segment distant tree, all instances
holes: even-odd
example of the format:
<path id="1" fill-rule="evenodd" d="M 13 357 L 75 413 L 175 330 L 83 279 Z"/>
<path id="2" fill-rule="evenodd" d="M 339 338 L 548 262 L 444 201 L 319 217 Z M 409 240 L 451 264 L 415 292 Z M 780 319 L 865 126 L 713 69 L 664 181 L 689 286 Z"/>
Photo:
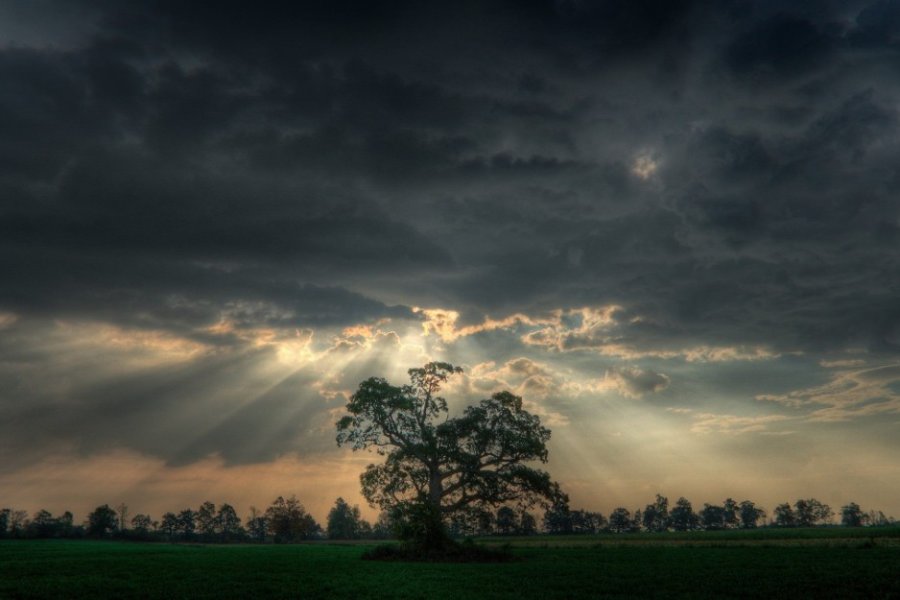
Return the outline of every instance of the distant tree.
<path id="1" fill-rule="evenodd" d="M 733 528 L 738 526 L 738 505 L 736 501 L 731 498 L 727 498 L 723 504 L 723 523 L 726 528 Z"/>
<path id="2" fill-rule="evenodd" d="M 466 510 L 456 512 L 449 518 L 448 533 L 452 538 L 491 535 L 495 530 L 495 521 L 494 514 L 490 510 L 479 507 L 471 507 Z M 405 530 L 410 527 L 421 527 L 421 519 L 408 520 L 401 511 L 397 520 L 399 534 L 398 538 L 406 540 L 415 539 L 422 533 L 409 533 Z"/>
<path id="3" fill-rule="evenodd" d="M 752 501 L 744 500 L 739 505 L 738 513 L 741 527 L 747 529 L 752 528 L 756 528 L 759 521 L 765 517 L 765 512 L 763 509 L 756 507 Z"/>
<path id="4" fill-rule="evenodd" d="M 477 524 L 477 534 L 484 536 L 493 534 L 495 530 L 495 520 L 493 512 L 486 508 L 478 507 L 471 510 L 475 517 L 475 520 Z"/>
<path id="5" fill-rule="evenodd" d="M 28 525 L 28 533 L 29 537 L 45 538 L 49 538 L 58 536 L 60 527 L 58 522 L 49 511 L 43 509 L 35 513 Z"/>
<path id="6" fill-rule="evenodd" d="M 373 527 L 371 523 L 364 519 L 360 519 L 359 524 L 359 537 L 362 539 L 373 539 Z"/>
<path id="7" fill-rule="evenodd" d="M 193 538 L 196 530 L 196 514 L 192 509 L 188 508 L 180 512 L 177 517 L 178 531 L 183 539 L 188 540 Z"/>
<path id="8" fill-rule="evenodd" d="M 658 493 L 654 503 L 646 506 L 643 513 L 643 524 L 645 529 L 654 532 L 660 532 L 668 530 L 670 524 L 668 508 L 668 499 Z"/>
<path id="9" fill-rule="evenodd" d="M 808 502 L 812 508 L 813 518 L 813 523 L 816 524 L 825 525 L 829 524 L 834 516 L 834 513 L 830 506 L 815 499 L 809 499 Z"/>
<path id="10" fill-rule="evenodd" d="M 126 531 L 128 522 L 127 520 L 128 510 L 128 506 L 122 501 L 116 508 L 118 515 L 119 522 L 118 525 L 118 530 L 122 532 Z"/>
<path id="11" fill-rule="evenodd" d="M 381 511 L 378 516 L 375 523 L 372 528 L 372 536 L 376 539 L 388 539 L 395 536 L 395 523 L 389 511 Z"/>
<path id="12" fill-rule="evenodd" d="M 74 526 L 74 515 L 69 511 L 64 511 L 64 513 L 59 517 L 57 519 L 59 530 L 59 535 L 63 537 L 72 537 L 79 533 Z"/>
<path id="13" fill-rule="evenodd" d="M 864 525 L 866 520 L 866 516 L 859 505 L 853 502 L 851 502 L 841 508 L 841 522 L 843 526 L 852 527 L 860 527 Z"/>
<path id="14" fill-rule="evenodd" d="M 500 392 L 467 409 L 459 417 L 447 418 L 447 402 L 437 394 L 448 378 L 462 370 L 448 363 L 430 362 L 422 367 L 409 370 L 410 385 L 393 386 L 384 379 L 373 377 L 362 382 L 346 407 L 349 414 L 337 422 L 337 444 L 352 446 L 354 450 L 373 448 L 386 457 L 384 464 L 371 464 L 361 476 L 363 494 L 372 506 L 401 511 L 408 541 L 431 548 L 439 548 L 449 543 L 445 524 L 455 514 L 475 511 L 483 515 L 504 504 L 516 502 L 528 507 L 537 504 L 545 507 L 563 495 L 546 472 L 532 468 L 526 464 L 535 461 L 546 462 L 550 431 L 541 425 L 539 418 L 524 410 L 521 398 L 508 392 Z"/>
<path id="15" fill-rule="evenodd" d="M 269 526 L 266 516 L 255 507 L 251 505 L 250 510 L 250 514 L 247 521 L 247 530 L 251 539 L 260 542 L 264 542 Z"/>
<path id="16" fill-rule="evenodd" d="M 194 514 L 197 532 L 201 535 L 203 539 L 209 540 L 215 537 L 217 527 L 216 516 L 216 508 L 215 504 L 209 501 L 205 501 L 200 505 L 198 509 Z"/>
<path id="17" fill-rule="evenodd" d="M 224 541 L 234 541 L 244 536 L 244 532 L 241 526 L 241 520 L 233 507 L 230 504 L 224 503 L 219 507 L 215 520 L 215 530 L 220 539 Z"/>
<path id="18" fill-rule="evenodd" d="M 0 509 L 0 538 L 6 537 L 9 528 L 10 520 L 11 509 L 7 508 L 2 508 L 4 509 Z"/>
<path id="19" fill-rule="evenodd" d="M 281 543 L 297 541 L 315 537 L 321 532 L 321 528 L 307 512 L 301 503 L 293 495 L 286 500 L 280 495 L 266 511 L 265 515 L 269 532 L 277 543 Z"/>
<path id="20" fill-rule="evenodd" d="M 789 503 L 784 503 L 777 506 L 776 507 L 773 514 L 776 526 L 783 527 L 793 527 L 797 526 L 797 520 L 793 510 Z"/>
<path id="21" fill-rule="evenodd" d="M 28 525 L 28 513 L 24 510 L 12 510 L 9 515 L 9 534 L 13 537 L 21 537 L 23 536 Z"/>
<path id="22" fill-rule="evenodd" d="M 890 526 L 895 524 L 898 522 L 892 517 L 888 517 L 881 511 L 870 510 L 865 521 L 870 526 Z"/>
<path id="23" fill-rule="evenodd" d="M 133 530 L 141 534 L 146 534 L 151 530 L 153 521 L 150 516 L 144 514 L 138 513 L 131 520 L 131 525 Z"/>
<path id="24" fill-rule="evenodd" d="M 112 509 L 109 505 L 105 504 L 96 508 L 88 516 L 86 531 L 89 536 L 96 537 L 103 537 L 112 534 L 117 530 L 118 524 L 118 517 L 116 511 Z"/>
<path id="25" fill-rule="evenodd" d="M 547 533 L 554 534 L 569 534 L 573 532 L 572 514 L 567 502 L 560 500 L 556 502 L 545 511 L 543 519 L 543 528 Z"/>
<path id="26" fill-rule="evenodd" d="M 179 520 L 177 515 L 171 512 L 166 512 L 163 516 L 160 525 L 159 530 L 171 540 L 179 531 Z"/>
<path id="27" fill-rule="evenodd" d="M 111 508 L 106 504 L 96 507 L 96 509 L 88 516 L 87 531 L 88 535 L 94 537 L 104 537 L 110 535 L 116 531 L 118 526 L 118 520 L 116 511 Z"/>
<path id="28" fill-rule="evenodd" d="M 343 498 L 339 497 L 332 508 L 328 513 L 326 527 L 327 536 L 331 539 L 357 539 L 361 537 L 360 525 L 361 521 L 360 510 L 358 506 L 351 507 Z"/>
<path id="29" fill-rule="evenodd" d="M 698 524 L 698 519 L 692 508 L 691 502 L 684 497 L 680 497 L 677 501 L 675 506 L 670 513 L 670 523 L 673 529 L 677 531 L 689 531 L 697 528 Z"/>
<path id="30" fill-rule="evenodd" d="M 726 509 L 722 506 L 706 504 L 705 503 L 699 514 L 699 520 L 702 527 L 707 530 L 717 530 L 726 528 Z"/>
<path id="31" fill-rule="evenodd" d="M 530 513 L 523 510 L 519 517 L 519 527 L 521 535 L 533 535 L 537 534 L 537 522 L 534 516 Z"/>
<path id="32" fill-rule="evenodd" d="M 617 507 L 610 514 L 608 523 L 610 531 L 617 533 L 624 533 L 632 530 L 634 526 L 630 511 L 622 507 Z"/>
<path id="33" fill-rule="evenodd" d="M 576 510 L 571 512 L 572 532 L 578 534 L 591 534 L 599 532 L 607 526 L 607 522 L 601 513 L 582 510 Z"/>
<path id="34" fill-rule="evenodd" d="M 518 532 L 518 527 L 517 516 L 515 510 L 508 506 L 501 506 L 497 511 L 495 520 L 497 533 L 501 535 L 511 535 Z"/>
<path id="35" fill-rule="evenodd" d="M 801 527 L 810 527 L 819 524 L 824 524 L 828 522 L 834 514 L 828 504 L 824 504 L 814 498 L 809 499 L 798 499 L 794 505 L 794 512 L 797 525 Z"/>

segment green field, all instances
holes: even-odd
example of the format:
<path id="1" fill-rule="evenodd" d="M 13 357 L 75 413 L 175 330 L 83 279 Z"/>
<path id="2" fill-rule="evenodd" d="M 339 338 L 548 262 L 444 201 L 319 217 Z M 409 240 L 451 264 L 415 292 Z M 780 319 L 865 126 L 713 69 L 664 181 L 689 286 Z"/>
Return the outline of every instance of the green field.
<path id="1" fill-rule="evenodd" d="M 263 545 L 212 546 L 80 541 L 7 541 L 0 543 L 0 598 L 90 597 L 95 598 L 244 598 L 257 596 L 291 598 L 571 598 L 575 597 L 758 598 L 900 598 L 900 529 L 850 530 L 836 528 L 811 530 L 614 535 L 513 539 L 513 551 L 519 560 L 502 564 L 379 563 L 359 559 L 369 545 L 320 542 L 289 546 Z"/>

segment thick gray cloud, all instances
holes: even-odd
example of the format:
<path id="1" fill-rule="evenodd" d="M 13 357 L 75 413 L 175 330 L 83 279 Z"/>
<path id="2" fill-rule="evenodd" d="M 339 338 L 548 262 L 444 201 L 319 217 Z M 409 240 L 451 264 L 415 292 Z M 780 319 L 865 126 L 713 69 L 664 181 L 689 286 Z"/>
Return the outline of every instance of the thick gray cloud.
<path id="1" fill-rule="evenodd" d="M 558 309 L 617 304 L 615 335 L 588 328 L 566 341 L 583 349 L 615 343 L 632 351 L 681 352 L 690 348 L 764 347 L 773 352 L 838 353 L 852 347 L 893 358 L 900 349 L 900 192 L 898 107 L 900 103 L 900 3 L 893 1 L 569 2 L 340 2 L 60 2 L 13 12 L 17 25 L 0 32 L 0 163 L 0 312 L 36 323 L 73 319 L 165 332 L 214 346 L 228 346 L 244 361 L 256 355 L 241 333 L 266 328 L 287 335 L 298 329 L 421 319 L 414 305 L 459 311 L 459 326 L 520 312 L 534 316 Z M 142 436 L 106 436 L 181 401 L 189 381 L 214 379 L 218 365 L 208 357 L 164 394 L 148 383 L 176 376 L 167 369 L 94 390 L 82 418 L 98 427 L 85 440 L 123 441 L 173 461 L 188 461 L 216 451 L 232 462 L 263 460 L 298 447 L 287 432 L 262 449 L 238 444 L 240 427 L 294 426 L 309 415 L 292 412 L 286 397 L 309 382 L 298 374 L 251 405 L 227 404 L 232 412 L 177 453 L 153 445 L 187 433 L 154 429 Z M 666 376 L 636 366 L 618 372 L 634 395 L 661 389 L 670 383 Z M 103 413 L 101 400 L 133 388 L 125 412 Z M 42 430 L 52 437 L 75 417 L 66 406 Z M 28 364 L 54 365 L 58 358 L 48 350 Z M 18 347 L 8 341 L 1 350 L 15 361 Z"/>

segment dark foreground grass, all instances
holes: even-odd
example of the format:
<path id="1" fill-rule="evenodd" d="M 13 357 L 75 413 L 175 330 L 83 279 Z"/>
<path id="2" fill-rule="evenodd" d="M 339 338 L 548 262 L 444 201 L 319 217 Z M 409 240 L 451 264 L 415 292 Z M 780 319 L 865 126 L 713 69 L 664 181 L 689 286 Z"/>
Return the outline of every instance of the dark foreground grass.
<path id="1" fill-rule="evenodd" d="M 0 543 L 0 598 L 123 598 L 237 598 L 260 597 L 293 598 L 600 598 L 604 597 L 711 598 L 900 598 L 900 546 L 893 537 L 873 538 L 866 536 L 835 545 L 756 545 L 723 541 L 717 545 L 682 545 L 650 540 L 643 544 L 556 546 L 522 545 L 512 550 L 520 560 L 498 564 L 446 564 L 361 561 L 361 556 L 368 546 L 321 543 L 291 546 L 204 546 L 74 541 L 10 541 Z"/>

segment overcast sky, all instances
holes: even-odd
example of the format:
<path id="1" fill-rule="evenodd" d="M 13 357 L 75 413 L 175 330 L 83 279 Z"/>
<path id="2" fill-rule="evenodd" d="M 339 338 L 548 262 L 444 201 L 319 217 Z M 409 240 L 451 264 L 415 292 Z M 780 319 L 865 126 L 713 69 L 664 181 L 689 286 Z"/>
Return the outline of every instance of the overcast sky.
<path id="1" fill-rule="evenodd" d="M 603 511 L 644 505 L 658 492 L 701 504 L 749 498 L 771 511 L 775 504 L 813 495 L 837 508 L 850 501 L 900 517 L 900 8 L 899 1 L 751 1 L 313 2 L 0 0 L 0 506 L 77 512 L 122 501 L 154 517 L 208 500 L 264 507 L 278 495 L 296 494 L 320 520 L 338 495 L 361 504 L 357 474 L 373 458 L 336 448 L 333 425 L 358 382 L 374 374 L 402 384 L 406 368 L 445 359 L 466 369 L 446 393 L 454 410 L 502 388 L 518 393 L 553 431 L 548 468 L 580 507 Z"/>

